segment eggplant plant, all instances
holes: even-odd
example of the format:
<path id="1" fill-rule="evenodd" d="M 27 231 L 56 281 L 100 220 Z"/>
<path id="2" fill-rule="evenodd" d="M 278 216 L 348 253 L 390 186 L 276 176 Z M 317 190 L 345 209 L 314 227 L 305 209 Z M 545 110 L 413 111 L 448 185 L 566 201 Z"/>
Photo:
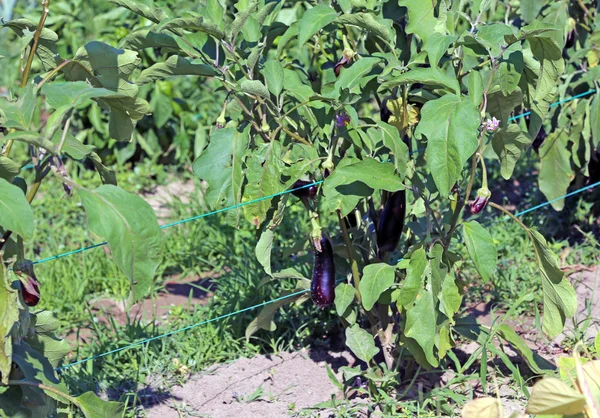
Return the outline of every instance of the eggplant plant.
<path id="1" fill-rule="evenodd" d="M 35 314 L 25 308 L 44 295 L 25 257 L 22 240 L 33 240 L 34 217 L 30 205 L 46 175 L 59 176 L 67 193 L 77 191 L 88 214 L 90 230 L 107 241 L 116 264 L 131 282 L 131 302 L 148 294 L 160 257 L 161 233 L 151 208 L 140 198 L 117 188 L 114 175 L 87 140 L 85 118 L 91 118 L 96 132 L 99 113 L 108 119 L 100 134 L 122 144 L 140 136 L 136 124 L 154 108 L 139 95 L 152 85 L 165 96 L 171 94 L 164 79 L 178 77 L 216 85 L 215 123 L 191 168 L 208 186 L 204 198 L 211 208 L 232 207 L 224 221 L 234 225 L 246 220 L 260 233 L 255 253 L 270 280 L 297 280 L 298 289 L 311 292 L 314 303 L 323 309 L 331 305 L 345 328 L 346 344 L 368 368 L 346 370 L 347 376 L 365 376 L 371 395 L 381 396 L 377 385 L 415 362 L 425 369 L 440 366 L 456 342 L 457 335 L 472 336 L 459 313 L 465 289 L 458 270 L 471 263 L 486 281 L 494 274 L 498 257 L 493 239 L 477 216 L 492 209 L 518 223 L 532 242 L 540 272 L 543 332 L 556 337 L 577 308 L 575 293 L 543 236 L 490 199 L 486 162 L 496 161 L 503 178 L 510 179 L 519 159 L 532 147 L 539 152 L 539 188 L 549 200 L 561 196 L 571 185 L 585 182 L 598 158 L 600 100 L 596 93 L 599 68 L 600 19 L 592 1 L 445 0 L 335 1 L 296 2 L 243 0 L 231 4 L 216 0 L 203 0 L 185 10 L 171 8 L 169 2 L 110 0 L 111 4 L 140 17 L 117 47 L 98 41 L 59 49 L 59 34 L 45 26 L 53 2 L 44 0 L 39 23 L 19 18 L 1 24 L 19 42 L 22 59 L 14 61 L 22 81 L 0 104 L 1 149 L 0 166 L 0 212 L 3 301 L 8 313 L 0 323 L 0 400 L 9 399 L 22 409 L 25 392 L 33 388 L 49 410 L 59 402 L 83 405 L 48 382 L 59 382 L 54 374 L 40 378 L 39 370 L 48 371 L 49 353 L 35 354 L 41 359 L 31 370 L 20 363 L 19 352 L 31 349 L 24 330 L 33 335 Z M 271 259 L 286 210 L 295 203 L 305 206 L 310 224 L 307 249 L 315 254 L 311 281 L 293 267 L 273 272 Z M 71 180 L 61 158 L 83 161 L 97 170 L 104 185 L 89 191 Z M 286 303 L 309 301 L 306 293 L 296 295 L 265 307 L 246 334 L 272 329 L 276 308 Z M 27 183 L 20 175 L 20 168 L 31 161 L 36 173 Z M 14 145 L 26 151 L 27 161 L 14 161 Z M 155 60 L 143 67 L 140 57 L 150 51 Z M 463 242 L 470 257 L 462 260 L 456 249 Z M 515 337 L 506 331 L 497 335 L 514 344 Z M 281 193 L 304 186 L 291 199 Z M 528 355 L 533 370 L 545 371 Z M 50 114 L 41 121 L 39 109 Z M 552 203 L 560 211 L 562 199 Z"/>

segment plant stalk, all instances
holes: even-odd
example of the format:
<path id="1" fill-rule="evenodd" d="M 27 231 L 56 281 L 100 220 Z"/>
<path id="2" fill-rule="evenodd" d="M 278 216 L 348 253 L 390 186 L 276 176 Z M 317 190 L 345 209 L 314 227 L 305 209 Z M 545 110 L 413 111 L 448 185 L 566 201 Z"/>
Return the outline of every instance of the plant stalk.
<path id="1" fill-rule="evenodd" d="M 50 0 L 42 0 L 42 13 L 38 25 L 34 34 L 33 41 L 28 57 L 25 67 L 22 73 L 22 78 L 20 86 L 22 88 L 26 86 L 35 53 L 36 52 L 44 25 L 49 12 Z"/>

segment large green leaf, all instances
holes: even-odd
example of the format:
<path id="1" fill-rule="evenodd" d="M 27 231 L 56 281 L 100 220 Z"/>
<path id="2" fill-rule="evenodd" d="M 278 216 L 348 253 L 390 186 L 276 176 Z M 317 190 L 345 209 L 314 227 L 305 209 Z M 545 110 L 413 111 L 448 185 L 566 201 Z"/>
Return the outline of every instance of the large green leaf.
<path id="1" fill-rule="evenodd" d="M 550 105 L 555 99 L 557 88 L 557 82 L 564 72 L 565 68 L 565 64 L 562 55 L 562 50 L 554 39 L 547 37 L 545 33 L 536 36 L 532 36 L 527 38 L 529 42 L 532 54 L 539 61 L 540 69 L 538 76 L 538 82 L 530 100 L 531 111 L 529 127 L 529 133 L 532 138 L 536 137 L 543 123 L 544 118 L 548 112 Z M 527 55 L 523 54 L 526 61 Z"/>
<path id="2" fill-rule="evenodd" d="M 257 80 L 244 80 L 241 85 L 242 92 L 254 95 L 264 98 L 269 98 L 269 91 L 265 85 L 261 81 Z"/>
<path id="3" fill-rule="evenodd" d="M 437 68 L 415 68 L 399 75 L 395 77 L 390 81 L 384 83 L 379 87 L 378 91 L 386 90 L 390 90 L 397 86 L 402 85 L 419 83 L 434 86 L 442 86 L 449 90 L 448 91 L 460 94 L 460 87 L 458 81 L 453 77 L 449 76 Z"/>
<path id="4" fill-rule="evenodd" d="M 557 257 L 548 246 L 543 236 L 535 230 L 528 229 L 529 235 L 533 243 L 542 283 L 544 313 L 543 311 L 543 331 L 551 338 L 557 336 L 563 329 L 567 318 L 572 318 L 577 308 L 577 300 L 575 292 L 572 286 L 564 276 L 564 272 L 560 269 Z"/>
<path id="5" fill-rule="evenodd" d="M 494 135 L 492 139 L 492 146 L 500 161 L 500 170 L 502 177 L 508 180 L 511 178 L 514 168 L 521 155 L 522 151 L 533 142 L 527 133 L 523 132 L 517 124 L 511 124 L 506 127 L 499 129 Z"/>
<path id="6" fill-rule="evenodd" d="M 405 142 L 401 139 L 397 128 L 387 123 L 379 121 L 376 128 L 370 128 L 368 132 L 371 137 L 380 137 L 385 147 L 387 147 L 393 155 L 394 166 L 397 173 L 398 173 L 403 179 L 406 173 L 406 169 L 409 159 L 409 149 Z"/>
<path id="7" fill-rule="evenodd" d="M 517 87 L 521 77 L 524 67 L 523 52 L 517 48 L 520 48 L 520 44 L 515 44 L 505 51 L 499 62 L 500 62 L 497 72 L 497 75 L 501 91 L 506 96 L 510 95 Z"/>
<path id="8" fill-rule="evenodd" d="M 151 7 L 139 2 L 131 0 L 109 0 L 109 2 L 128 9 L 136 14 L 141 16 L 155 23 L 159 23 L 169 17 L 169 16 L 166 12 L 159 8 Z"/>
<path id="9" fill-rule="evenodd" d="M 463 224 L 464 239 L 469 253 L 478 271 L 484 280 L 490 280 L 491 277 L 496 267 L 498 257 L 496 248 L 493 242 L 491 235 L 476 221 L 470 221 Z"/>
<path id="10" fill-rule="evenodd" d="M 113 91 L 102 88 L 95 88 L 85 81 L 78 81 L 74 82 L 58 82 L 48 83 L 43 86 L 41 90 L 45 96 L 48 104 L 52 107 L 56 109 L 66 106 L 73 108 L 77 107 L 83 104 L 88 100 L 93 98 L 118 95 Z"/>
<path id="11" fill-rule="evenodd" d="M 139 85 L 143 85 L 158 80 L 173 76 L 187 75 L 206 76 L 210 77 L 216 75 L 215 71 L 210 65 L 193 63 L 186 59 L 177 55 L 173 55 L 166 60 L 167 61 L 157 63 L 142 71 L 136 82 Z"/>
<path id="12" fill-rule="evenodd" d="M 274 233 L 272 229 L 266 228 L 262 233 L 258 242 L 255 248 L 255 254 L 259 262 L 263 267 L 268 275 L 272 275 L 271 266 L 271 255 L 274 237 Z"/>
<path id="13" fill-rule="evenodd" d="M 516 107 L 522 104 L 523 100 L 522 92 L 518 89 L 507 95 L 503 94 L 499 87 L 494 88 L 488 93 L 487 110 L 491 117 L 495 117 L 501 122 L 500 127 L 506 127 L 509 123 L 509 117 L 510 115 Z"/>
<path id="14" fill-rule="evenodd" d="M 423 49 L 427 52 L 429 60 L 431 67 L 438 67 L 438 63 L 441 58 L 446 52 L 449 47 L 457 38 L 457 36 L 450 35 L 446 35 L 436 32 L 434 32 L 429 38 Z"/>
<path id="15" fill-rule="evenodd" d="M 40 59 L 45 72 L 56 67 L 57 50 L 56 43 L 58 40 L 58 35 L 53 31 L 46 27 L 42 27 L 36 51 L 36 56 Z M 24 37 L 26 32 L 32 33 L 36 31 L 38 24 L 26 19 L 15 19 L 5 23 L 1 27 L 6 27 L 12 30 L 20 37 Z"/>
<path id="16" fill-rule="evenodd" d="M 335 83 L 335 90 L 344 89 L 351 89 L 359 84 L 371 70 L 375 64 L 376 64 L 381 60 L 378 58 L 363 58 L 354 63 L 351 67 L 342 69 L 339 77 Z"/>
<path id="17" fill-rule="evenodd" d="M 414 303 L 406 308 L 406 324 L 404 332 L 406 336 L 415 340 L 423 350 L 429 364 L 435 367 L 438 365 L 438 360 L 434 354 L 434 350 L 436 335 L 436 312 L 434 304 L 434 299 L 430 285 L 423 289 L 421 289 Z"/>
<path id="18" fill-rule="evenodd" d="M 205 21 L 204 17 L 200 16 L 195 16 L 193 17 L 173 18 L 164 20 L 157 25 L 156 32 L 164 31 L 168 30 L 177 32 L 179 30 L 183 29 L 195 32 L 203 32 L 220 40 L 224 38 L 225 36 L 224 32 L 220 30 L 217 24 Z"/>
<path id="19" fill-rule="evenodd" d="M 8 382 L 12 364 L 13 340 L 11 333 L 15 324 L 19 318 L 19 298 L 18 291 L 12 288 L 7 278 L 3 261 L 0 256 L 0 304 L 3 308 L 0 311 L 0 383 L 6 384 Z"/>
<path id="20" fill-rule="evenodd" d="M 251 205 L 244 206 L 244 215 L 246 219 L 258 228 L 266 218 L 268 212 L 271 207 L 272 198 L 264 198 L 267 196 L 282 192 L 287 187 L 280 180 L 284 164 L 281 158 L 281 143 L 273 141 L 260 146 L 246 161 L 247 166 L 246 175 L 247 184 L 244 190 L 243 199 L 244 202 L 259 199 L 261 200 Z"/>
<path id="21" fill-rule="evenodd" d="M 20 170 L 20 165 L 11 159 L 4 156 L 0 156 L 0 178 L 1 178 L 11 183 L 15 177 L 19 174 Z"/>
<path id="22" fill-rule="evenodd" d="M 419 36 L 425 44 L 428 40 L 428 39 L 434 32 L 435 27 L 438 21 L 434 14 L 436 2 L 420 0 L 399 0 L 397 5 L 407 7 L 408 17 L 408 23 L 406 26 L 406 32 L 410 34 L 413 33 Z"/>
<path id="23" fill-rule="evenodd" d="M 134 303 L 147 295 L 152 288 L 154 276 L 161 259 L 161 251 L 163 238 L 155 215 L 150 205 L 138 196 L 111 185 L 104 185 L 92 191 L 81 188 L 82 201 L 88 216 L 88 224 L 91 231 L 102 237 L 108 242 L 115 264 L 129 279 L 131 287 L 130 302 Z"/>
<path id="24" fill-rule="evenodd" d="M 539 188 L 549 201 L 564 195 L 575 176 L 571 163 L 571 153 L 568 148 L 570 139 L 567 131 L 563 130 L 551 132 L 542 145 L 539 150 L 540 157 Z M 560 199 L 552 202 L 552 207 L 556 210 L 562 210 L 565 203 L 565 199 Z"/>
<path id="25" fill-rule="evenodd" d="M 375 345 L 373 336 L 356 324 L 351 327 L 346 328 L 346 344 L 357 357 L 367 363 L 380 351 Z"/>
<path id="26" fill-rule="evenodd" d="M 397 191 L 404 188 L 403 183 L 403 178 L 396 174 L 392 163 L 380 162 L 372 158 L 367 158 L 353 164 L 337 168 L 325 181 L 324 186 L 324 191 L 326 195 L 330 193 L 334 195 L 334 189 L 342 185 L 348 185 L 355 182 L 361 182 L 373 189 L 380 189 L 392 192 Z"/>
<path id="27" fill-rule="evenodd" d="M 448 195 L 451 189 L 459 178 L 462 168 L 468 159 L 477 149 L 477 136 L 480 123 L 480 113 L 468 97 L 461 98 L 452 94 L 448 94 L 440 98 L 428 102 L 422 107 L 421 118 L 415 133 L 417 137 L 424 135 L 427 139 L 427 163 L 437 187 L 442 195 Z"/>
<path id="28" fill-rule="evenodd" d="M 92 392 L 86 392 L 76 397 L 75 396 L 76 404 L 84 414 L 86 418 L 113 418 L 122 416 L 126 407 L 123 403 L 111 401 L 107 401 L 100 399 L 97 395 Z"/>
<path id="29" fill-rule="evenodd" d="M 193 163 L 194 174 L 207 182 L 209 187 L 205 197 L 208 204 L 212 207 L 230 206 L 240 202 L 241 198 L 242 176 L 242 159 L 249 140 L 248 130 L 240 132 L 233 128 L 218 129 L 211 135 L 209 145 Z"/>
<path id="30" fill-rule="evenodd" d="M 6 230 L 12 231 L 18 234 L 27 240 L 32 239 L 34 227 L 34 219 L 32 210 L 24 195 L 22 190 L 18 187 L 0 178 L 0 226 Z"/>
<path id="31" fill-rule="evenodd" d="M 371 264 L 365 267 L 363 273 L 360 283 L 359 288 L 362 300 L 362 304 L 367 311 L 371 310 L 383 292 L 385 291 L 393 285 L 395 277 L 395 267 L 384 263 L 379 263 L 375 264 Z"/>
<path id="32" fill-rule="evenodd" d="M 353 301 L 355 296 L 355 289 L 353 286 L 346 283 L 341 283 L 335 287 L 335 305 L 336 311 L 339 316 L 343 316 L 346 312 L 346 311 Z"/>
<path id="33" fill-rule="evenodd" d="M 21 90 L 21 94 L 16 102 L 10 101 L 0 100 L 1 105 L 0 107 L 4 116 L 3 126 L 6 128 L 16 128 L 29 131 L 34 112 L 36 101 L 36 92 L 34 89 L 33 85 L 29 84 L 25 89 Z"/>
<path id="34" fill-rule="evenodd" d="M 319 4 L 305 12 L 300 20 L 298 41 L 300 46 L 301 46 L 320 30 L 336 19 L 337 15 L 336 11 L 331 6 L 323 4 Z"/>
<path id="35" fill-rule="evenodd" d="M 271 93 L 276 96 L 279 96 L 283 89 L 284 76 L 283 67 L 280 61 L 272 59 L 268 60 L 264 63 L 264 77 L 268 88 Z"/>

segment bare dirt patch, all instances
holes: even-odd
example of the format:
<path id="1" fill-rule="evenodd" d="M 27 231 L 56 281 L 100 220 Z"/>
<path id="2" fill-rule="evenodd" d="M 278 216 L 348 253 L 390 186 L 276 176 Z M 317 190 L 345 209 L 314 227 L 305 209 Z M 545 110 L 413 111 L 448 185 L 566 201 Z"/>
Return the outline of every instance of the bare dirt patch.
<path id="1" fill-rule="evenodd" d="M 188 181 L 183 182 L 176 179 L 171 179 L 168 184 L 154 187 L 152 190 L 145 192 L 142 196 L 153 209 L 158 219 L 159 224 L 163 225 L 172 220 L 172 205 L 178 201 L 185 204 L 198 201 L 199 194 L 193 181 Z"/>
<path id="2" fill-rule="evenodd" d="M 178 418 L 182 416 L 237 417 L 282 417 L 331 399 L 331 395 L 342 396 L 327 375 L 325 358 L 336 375 L 340 377 L 339 366 L 351 364 L 355 359 L 347 352 L 337 353 L 315 354 L 304 350 L 296 353 L 285 353 L 269 356 L 258 356 L 251 359 L 241 359 L 227 365 L 216 366 L 201 374 L 195 375 L 182 386 L 172 388 L 169 398 L 162 403 L 147 409 L 148 417 L 161 418 Z M 316 361 L 311 358 L 320 359 Z"/>

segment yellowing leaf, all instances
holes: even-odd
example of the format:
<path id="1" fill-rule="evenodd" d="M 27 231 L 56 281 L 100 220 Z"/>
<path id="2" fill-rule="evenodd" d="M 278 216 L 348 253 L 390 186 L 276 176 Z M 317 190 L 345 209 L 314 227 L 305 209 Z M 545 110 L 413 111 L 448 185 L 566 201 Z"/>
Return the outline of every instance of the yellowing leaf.
<path id="1" fill-rule="evenodd" d="M 499 407 L 498 400 L 493 398 L 486 397 L 472 400 L 465 404 L 462 410 L 461 415 L 462 418 L 498 418 L 499 414 Z"/>
<path id="2" fill-rule="evenodd" d="M 527 413 L 539 415 L 574 415 L 583 412 L 586 405 L 585 397 L 567 384 L 556 378 L 544 378 L 534 385 L 529 403 L 526 410 Z"/>
<path id="3" fill-rule="evenodd" d="M 405 129 L 410 126 L 416 125 L 419 121 L 419 110 L 414 106 L 407 104 L 407 114 L 408 115 L 404 116 L 404 110 L 402 97 L 394 100 L 386 100 L 386 108 L 390 111 L 391 115 L 388 121 L 388 124 L 392 125 L 401 130 Z"/>

